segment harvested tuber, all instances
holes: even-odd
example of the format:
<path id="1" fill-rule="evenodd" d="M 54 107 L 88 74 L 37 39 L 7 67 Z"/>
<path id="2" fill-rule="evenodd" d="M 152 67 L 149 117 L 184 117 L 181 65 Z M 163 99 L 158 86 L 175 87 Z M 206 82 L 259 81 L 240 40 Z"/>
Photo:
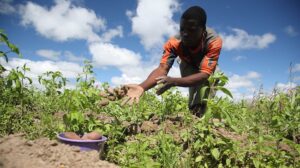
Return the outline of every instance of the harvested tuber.
<path id="1" fill-rule="evenodd" d="M 81 140 L 80 135 L 79 137 L 76 133 L 72 132 L 65 132 L 64 135 L 66 138 L 79 140 L 80 138 Z"/>
<path id="2" fill-rule="evenodd" d="M 83 135 L 81 139 L 86 140 L 97 140 L 102 138 L 102 136 L 99 132 L 95 131 L 88 133 Z"/>

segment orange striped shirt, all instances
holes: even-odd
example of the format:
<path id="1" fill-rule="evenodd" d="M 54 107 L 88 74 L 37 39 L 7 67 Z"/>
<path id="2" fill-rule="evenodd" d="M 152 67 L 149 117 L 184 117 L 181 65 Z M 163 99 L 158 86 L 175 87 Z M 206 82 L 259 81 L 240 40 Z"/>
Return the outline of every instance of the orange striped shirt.
<path id="1" fill-rule="evenodd" d="M 207 28 L 207 35 L 204 46 L 199 46 L 199 47 L 193 51 L 183 46 L 179 38 L 173 37 L 171 37 L 166 43 L 165 42 L 163 55 L 160 63 L 165 64 L 166 64 L 170 67 L 172 66 L 178 55 L 181 60 L 182 60 L 193 65 L 198 68 L 200 72 L 206 73 L 210 75 L 214 72 L 216 67 L 221 50 L 222 46 L 222 40 L 216 33 L 216 32 L 209 28 Z"/>

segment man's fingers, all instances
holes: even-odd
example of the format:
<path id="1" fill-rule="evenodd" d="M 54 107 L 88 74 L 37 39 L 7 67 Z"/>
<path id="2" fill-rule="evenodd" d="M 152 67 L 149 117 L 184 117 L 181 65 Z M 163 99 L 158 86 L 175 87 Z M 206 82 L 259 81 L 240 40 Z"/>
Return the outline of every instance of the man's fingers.
<path id="1" fill-rule="evenodd" d="M 138 104 L 139 102 L 139 97 L 136 97 L 135 99 L 135 103 Z"/>
<path id="2" fill-rule="evenodd" d="M 157 81 L 157 84 L 164 83 L 165 81 L 161 79 L 162 80 Z"/>
<path id="3" fill-rule="evenodd" d="M 128 102 L 128 105 L 132 106 L 135 100 L 135 98 L 131 98 Z"/>
<path id="4" fill-rule="evenodd" d="M 132 98 L 130 97 L 125 97 L 121 104 L 121 106 L 123 106 L 128 103 L 128 101 Z"/>
<path id="5" fill-rule="evenodd" d="M 127 85 L 123 85 L 122 87 L 127 90 L 131 89 L 136 87 L 136 84 L 125 84 Z"/>
<path id="6" fill-rule="evenodd" d="M 157 93 L 155 94 L 160 95 L 170 88 L 169 86 L 165 85 L 164 85 L 155 92 Z"/>
<path id="7" fill-rule="evenodd" d="M 156 93 L 157 95 L 161 95 L 163 93 L 163 89 L 161 88 L 157 90 Z"/>
<path id="8" fill-rule="evenodd" d="M 160 76 L 154 79 L 157 80 L 161 80 L 167 77 L 165 76 Z"/>
<path id="9" fill-rule="evenodd" d="M 132 105 L 134 104 L 132 103 L 139 103 L 139 98 L 137 97 L 125 97 L 122 103 L 121 102 L 121 106 L 123 106 L 127 104 L 131 106 Z"/>

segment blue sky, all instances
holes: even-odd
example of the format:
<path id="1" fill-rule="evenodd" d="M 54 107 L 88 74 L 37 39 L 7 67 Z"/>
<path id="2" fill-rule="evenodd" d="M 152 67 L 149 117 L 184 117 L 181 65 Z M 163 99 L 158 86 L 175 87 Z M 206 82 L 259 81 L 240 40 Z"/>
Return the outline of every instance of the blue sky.
<path id="1" fill-rule="evenodd" d="M 300 14 L 299 10 L 300 2 L 296 0 L 248 0 L 242 1 L 236 0 L 222 1 L 212 0 L 208 1 L 200 0 L 129 0 L 125 1 L 117 0 L 104 1 L 78 0 L 44 0 L 26 1 L 0 0 L 0 28 L 4 29 L 10 40 L 18 46 L 23 54 L 23 58 L 18 58 L 11 54 L 9 63 L 0 62 L 10 69 L 25 63 L 32 69 L 28 76 L 36 79 L 38 75 L 49 70 L 60 70 L 71 81 L 81 72 L 84 58 L 92 61 L 95 68 L 95 75 L 98 82 L 108 82 L 112 85 L 116 86 L 127 83 L 138 83 L 144 80 L 148 75 L 159 63 L 162 51 L 162 46 L 167 39 L 177 33 L 180 15 L 184 10 L 193 5 L 200 5 L 206 10 L 208 17 L 207 26 L 211 27 L 217 31 L 223 39 L 223 47 L 219 61 L 219 68 L 228 75 L 230 81 L 227 87 L 231 90 L 236 98 L 251 98 L 253 92 L 262 86 L 266 92 L 270 92 L 275 86 L 286 91 L 288 87 L 299 85 L 300 81 Z M 174 65 L 169 76 L 180 76 L 178 65 Z M 293 66 L 292 80 L 289 79 L 289 68 L 291 61 Z M 73 83 L 69 83 L 70 88 Z M 2 50 L 4 46 L 0 46 Z"/>

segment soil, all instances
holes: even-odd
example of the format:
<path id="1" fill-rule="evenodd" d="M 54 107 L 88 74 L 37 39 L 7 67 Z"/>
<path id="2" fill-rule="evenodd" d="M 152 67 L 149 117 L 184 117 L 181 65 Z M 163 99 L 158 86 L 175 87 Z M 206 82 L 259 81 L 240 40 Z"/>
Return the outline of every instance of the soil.
<path id="1" fill-rule="evenodd" d="M 141 131 L 144 132 L 154 132 L 158 130 L 159 129 L 158 125 L 150 121 L 144 121 L 141 126 Z"/>
<path id="2" fill-rule="evenodd" d="M 97 120 L 99 120 L 105 124 L 109 124 L 113 122 L 115 119 L 115 118 L 103 112 L 101 112 L 101 113 L 96 115 Z"/>
<path id="3" fill-rule="evenodd" d="M 46 138 L 43 138 L 31 141 L 32 140 L 26 140 L 23 134 L 17 134 L 15 135 L 11 135 L 1 138 L 0 139 L 0 168 L 42 168 L 70 168 L 68 167 L 76 168 L 80 168 L 84 167 L 95 168 L 114 168 L 119 167 L 113 164 L 103 160 L 99 160 L 99 153 L 96 151 L 81 152 L 79 147 L 70 146 L 62 143 L 56 140 L 50 140 Z"/>
<path id="4" fill-rule="evenodd" d="M 228 139 L 234 140 L 235 141 L 239 141 L 243 143 L 246 143 L 248 136 L 246 134 L 242 135 L 237 134 L 233 132 L 231 132 L 223 128 L 217 128 L 213 130 L 213 132 L 218 134 Z"/>

